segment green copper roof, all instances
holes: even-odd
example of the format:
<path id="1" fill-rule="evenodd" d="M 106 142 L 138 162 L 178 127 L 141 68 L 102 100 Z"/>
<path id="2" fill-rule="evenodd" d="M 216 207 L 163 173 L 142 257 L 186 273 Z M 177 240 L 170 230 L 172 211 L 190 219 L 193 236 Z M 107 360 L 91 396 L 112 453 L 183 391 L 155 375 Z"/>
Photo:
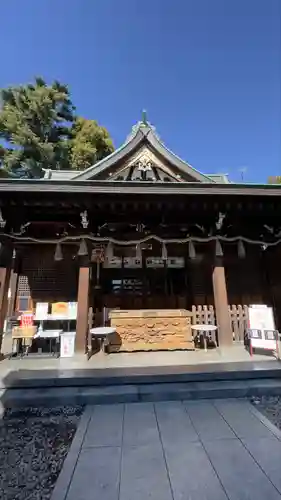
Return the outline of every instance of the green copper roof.
<path id="1" fill-rule="evenodd" d="M 212 178 L 198 171 L 180 158 L 167 148 L 159 138 L 154 127 L 147 121 L 146 112 L 140 121 L 133 127 L 131 132 L 124 144 L 108 156 L 94 165 L 84 171 L 73 177 L 73 180 L 89 180 L 111 168 L 117 161 L 125 160 L 131 155 L 135 153 L 139 147 L 146 144 L 160 156 L 162 156 L 171 166 L 175 168 L 183 174 L 189 176 L 194 179 L 194 182 L 212 183 L 216 182 Z"/>

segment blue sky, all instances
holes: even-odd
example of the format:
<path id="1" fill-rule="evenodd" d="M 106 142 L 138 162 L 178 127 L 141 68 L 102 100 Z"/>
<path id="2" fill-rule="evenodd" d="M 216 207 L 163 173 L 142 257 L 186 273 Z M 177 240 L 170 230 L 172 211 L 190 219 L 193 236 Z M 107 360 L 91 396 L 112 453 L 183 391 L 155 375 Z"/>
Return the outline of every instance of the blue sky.
<path id="1" fill-rule="evenodd" d="M 1 4 L 1 56 L 0 87 L 31 81 L 36 74 L 50 81 L 56 79 L 69 84 L 78 113 L 88 118 L 96 119 L 108 128 L 117 147 L 126 138 L 133 124 L 141 118 L 141 109 L 146 108 L 149 121 L 155 125 L 162 140 L 172 150 L 199 170 L 208 173 L 222 172 L 229 173 L 232 180 L 241 180 L 239 169 L 246 168 L 245 181 L 265 182 L 268 175 L 281 175 L 281 0 L 28 0 L 9 0 Z"/>

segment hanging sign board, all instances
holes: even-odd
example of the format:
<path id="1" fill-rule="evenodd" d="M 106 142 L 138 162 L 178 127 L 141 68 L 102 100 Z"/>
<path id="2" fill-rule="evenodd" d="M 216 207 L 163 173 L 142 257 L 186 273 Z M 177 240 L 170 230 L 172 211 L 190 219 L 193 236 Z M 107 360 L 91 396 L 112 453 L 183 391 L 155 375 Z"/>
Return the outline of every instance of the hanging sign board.
<path id="1" fill-rule="evenodd" d="M 259 348 L 271 350 L 276 350 L 276 343 L 278 339 L 278 333 L 275 329 L 275 326 L 272 308 L 265 305 L 253 305 L 249 307 L 249 329 L 248 333 L 251 340 L 251 346 L 254 348 Z"/>
<path id="2" fill-rule="evenodd" d="M 170 268 L 182 268 L 185 266 L 184 257 L 172 257 L 167 259 L 167 267 Z"/>
<path id="3" fill-rule="evenodd" d="M 132 257 L 125 257 L 124 256 L 123 261 L 124 268 L 141 268 L 142 266 L 142 260 L 138 258 Z"/>
<path id="4" fill-rule="evenodd" d="M 110 268 L 121 268 L 122 266 L 122 258 L 120 257 L 113 257 L 105 261 L 105 267 Z"/>
<path id="5" fill-rule="evenodd" d="M 165 262 L 164 259 L 157 257 L 148 257 L 146 260 L 146 267 L 149 268 L 161 268 L 165 266 Z"/>
<path id="6" fill-rule="evenodd" d="M 36 304 L 35 317 L 34 319 L 38 321 L 43 321 L 47 319 L 48 317 L 48 310 L 49 304 L 45 302 L 39 302 L 37 303 Z"/>

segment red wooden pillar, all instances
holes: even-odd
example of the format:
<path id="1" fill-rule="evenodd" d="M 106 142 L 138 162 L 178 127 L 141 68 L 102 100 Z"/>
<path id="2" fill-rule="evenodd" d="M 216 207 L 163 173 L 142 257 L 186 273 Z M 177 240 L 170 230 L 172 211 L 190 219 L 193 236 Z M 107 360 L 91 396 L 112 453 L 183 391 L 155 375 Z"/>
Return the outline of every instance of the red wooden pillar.
<path id="1" fill-rule="evenodd" d="M 228 302 L 226 282 L 224 265 L 222 258 L 216 258 L 213 269 L 212 279 L 213 283 L 214 301 L 216 314 L 216 318 L 218 327 L 218 338 L 220 347 L 231 346 L 233 342 L 233 336 L 231 326 L 230 318 L 228 308 Z"/>
<path id="2" fill-rule="evenodd" d="M 75 348 L 75 352 L 81 354 L 85 354 L 86 352 L 88 328 L 89 296 L 90 284 L 90 269 L 89 264 L 87 267 L 81 266 L 79 270 L 78 288 L 77 305 L 77 318 L 76 331 Z"/>

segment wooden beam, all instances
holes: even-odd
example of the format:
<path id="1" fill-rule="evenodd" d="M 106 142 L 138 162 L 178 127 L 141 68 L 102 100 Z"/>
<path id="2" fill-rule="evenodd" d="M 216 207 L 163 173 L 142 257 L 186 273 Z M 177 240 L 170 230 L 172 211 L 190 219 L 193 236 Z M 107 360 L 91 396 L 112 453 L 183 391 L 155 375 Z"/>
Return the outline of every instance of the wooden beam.
<path id="1" fill-rule="evenodd" d="M 231 346 L 233 342 L 233 336 L 231 326 L 230 318 L 228 308 L 228 302 L 226 282 L 225 275 L 225 270 L 222 258 L 216 258 L 213 269 L 212 279 L 213 281 L 214 303 L 215 305 L 216 317 L 218 329 L 218 334 L 219 346 L 222 347 Z"/>
<path id="2" fill-rule="evenodd" d="M 84 354 L 86 353 L 88 326 L 89 301 L 90 275 L 90 267 L 88 266 L 86 267 L 80 267 L 79 274 L 78 285 L 77 308 L 77 323 L 76 328 L 75 351 L 77 353 Z"/>

